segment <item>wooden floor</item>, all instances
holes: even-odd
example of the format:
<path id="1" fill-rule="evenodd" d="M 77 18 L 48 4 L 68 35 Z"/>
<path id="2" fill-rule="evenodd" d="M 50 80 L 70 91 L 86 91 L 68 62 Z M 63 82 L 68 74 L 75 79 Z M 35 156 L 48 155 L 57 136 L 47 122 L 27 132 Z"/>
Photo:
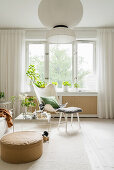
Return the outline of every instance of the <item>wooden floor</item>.
<path id="1" fill-rule="evenodd" d="M 88 118 L 86 119 L 82 119 L 81 121 L 82 129 L 84 137 L 86 150 L 87 150 L 88 156 L 93 168 L 93 170 L 114 170 L 114 119 L 112 120 L 101 119 L 95 118 Z"/>
<path id="2" fill-rule="evenodd" d="M 83 140 L 88 156 L 90 162 L 92 167 L 92 170 L 114 170 L 114 119 L 112 120 L 101 119 L 95 118 L 80 118 L 81 122 L 81 131 L 80 131 L 83 135 Z M 15 124 L 15 129 L 26 130 L 32 129 L 31 130 L 36 128 L 33 122 L 28 125 L 19 122 Z M 54 119 L 53 121 L 52 119 L 52 129 L 57 128 L 58 119 Z M 77 127 L 77 119 L 75 118 L 73 125 L 73 129 L 75 129 L 75 124 Z M 69 123 L 68 128 L 68 132 L 69 134 L 72 130 L 70 124 L 70 120 Z M 66 128 L 64 127 L 64 123 L 62 126 L 62 129 Z M 39 130 L 43 131 L 42 127 L 41 129 L 40 127 Z M 61 126 L 60 129 L 61 131 Z"/>

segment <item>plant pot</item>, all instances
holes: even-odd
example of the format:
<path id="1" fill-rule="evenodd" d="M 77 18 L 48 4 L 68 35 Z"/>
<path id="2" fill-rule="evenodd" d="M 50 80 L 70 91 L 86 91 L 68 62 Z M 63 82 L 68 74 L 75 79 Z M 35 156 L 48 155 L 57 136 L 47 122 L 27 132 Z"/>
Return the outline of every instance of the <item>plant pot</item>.
<path id="1" fill-rule="evenodd" d="M 57 85 L 54 85 L 55 89 L 57 89 Z"/>
<path id="2" fill-rule="evenodd" d="M 79 92 L 79 89 L 78 88 L 74 88 L 75 93 L 76 92 Z"/>
<path id="3" fill-rule="evenodd" d="M 68 86 L 64 86 L 63 84 L 63 90 L 64 92 L 68 92 Z"/>
<path id="4" fill-rule="evenodd" d="M 33 86 L 34 85 L 30 84 L 30 91 L 33 92 L 34 90 Z"/>
<path id="5" fill-rule="evenodd" d="M 0 104 L 1 103 L 5 101 L 2 97 L 0 100 Z"/>

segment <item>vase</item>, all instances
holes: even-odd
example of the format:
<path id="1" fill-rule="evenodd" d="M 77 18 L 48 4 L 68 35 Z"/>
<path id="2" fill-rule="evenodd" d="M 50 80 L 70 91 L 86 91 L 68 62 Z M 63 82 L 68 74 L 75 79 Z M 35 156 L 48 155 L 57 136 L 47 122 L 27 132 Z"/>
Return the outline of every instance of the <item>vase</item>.
<path id="1" fill-rule="evenodd" d="M 75 93 L 76 92 L 79 92 L 79 89 L 78 88 L 74 88 Z"/>
<path id="2" fill-rule="evenodd" d="M 25 107 L 24 117 L 26 120 L 27 116 L 27 107 Z"/>
<path id="3" fill-rule="evenodd" d="M 68 86 L 64 86 L 63 84 L 63 90 L 64 92 L 68 92 Z"/>
<path id="4" fill-rule="evenodd" d="M 55 89 L 57 89 L 57 85 L 54 84 Z"/>

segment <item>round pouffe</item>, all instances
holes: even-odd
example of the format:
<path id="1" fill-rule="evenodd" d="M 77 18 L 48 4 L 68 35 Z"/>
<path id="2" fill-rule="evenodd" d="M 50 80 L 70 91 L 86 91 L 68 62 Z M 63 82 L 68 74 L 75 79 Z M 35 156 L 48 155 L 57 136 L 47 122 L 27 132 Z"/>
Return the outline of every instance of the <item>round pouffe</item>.
<path id="1" fill-rule="evenodd" d="M 41 157 L 43 150 L 43 141 L 42 136 L 37 133 L 39 132 L 31 131 L 20 131 L 22 132 L 17 132 L 11 133 L 2 137 L 1 142 L 1 159 L 6 162 L 11 163 L 25 163 L 33 161 Z"/>

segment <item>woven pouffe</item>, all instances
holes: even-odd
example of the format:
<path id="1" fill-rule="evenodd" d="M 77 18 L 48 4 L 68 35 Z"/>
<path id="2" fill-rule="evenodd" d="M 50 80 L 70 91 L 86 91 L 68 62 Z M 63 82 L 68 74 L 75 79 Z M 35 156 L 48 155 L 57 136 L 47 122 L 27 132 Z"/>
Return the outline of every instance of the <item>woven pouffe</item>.
<path id="1" fill-rule="evenodd" d="M 25 163 L 33 161 L 37 159 L 42 155 L 43 149 L 43 143 L 42 136 L 37 133 L 39 132 L 31 131 L 20 131 L 22 132 L 17 132 L 11 133 L 2 137 L 1 142 L 1 159 L 6 162 L 13 163 Z"/>

